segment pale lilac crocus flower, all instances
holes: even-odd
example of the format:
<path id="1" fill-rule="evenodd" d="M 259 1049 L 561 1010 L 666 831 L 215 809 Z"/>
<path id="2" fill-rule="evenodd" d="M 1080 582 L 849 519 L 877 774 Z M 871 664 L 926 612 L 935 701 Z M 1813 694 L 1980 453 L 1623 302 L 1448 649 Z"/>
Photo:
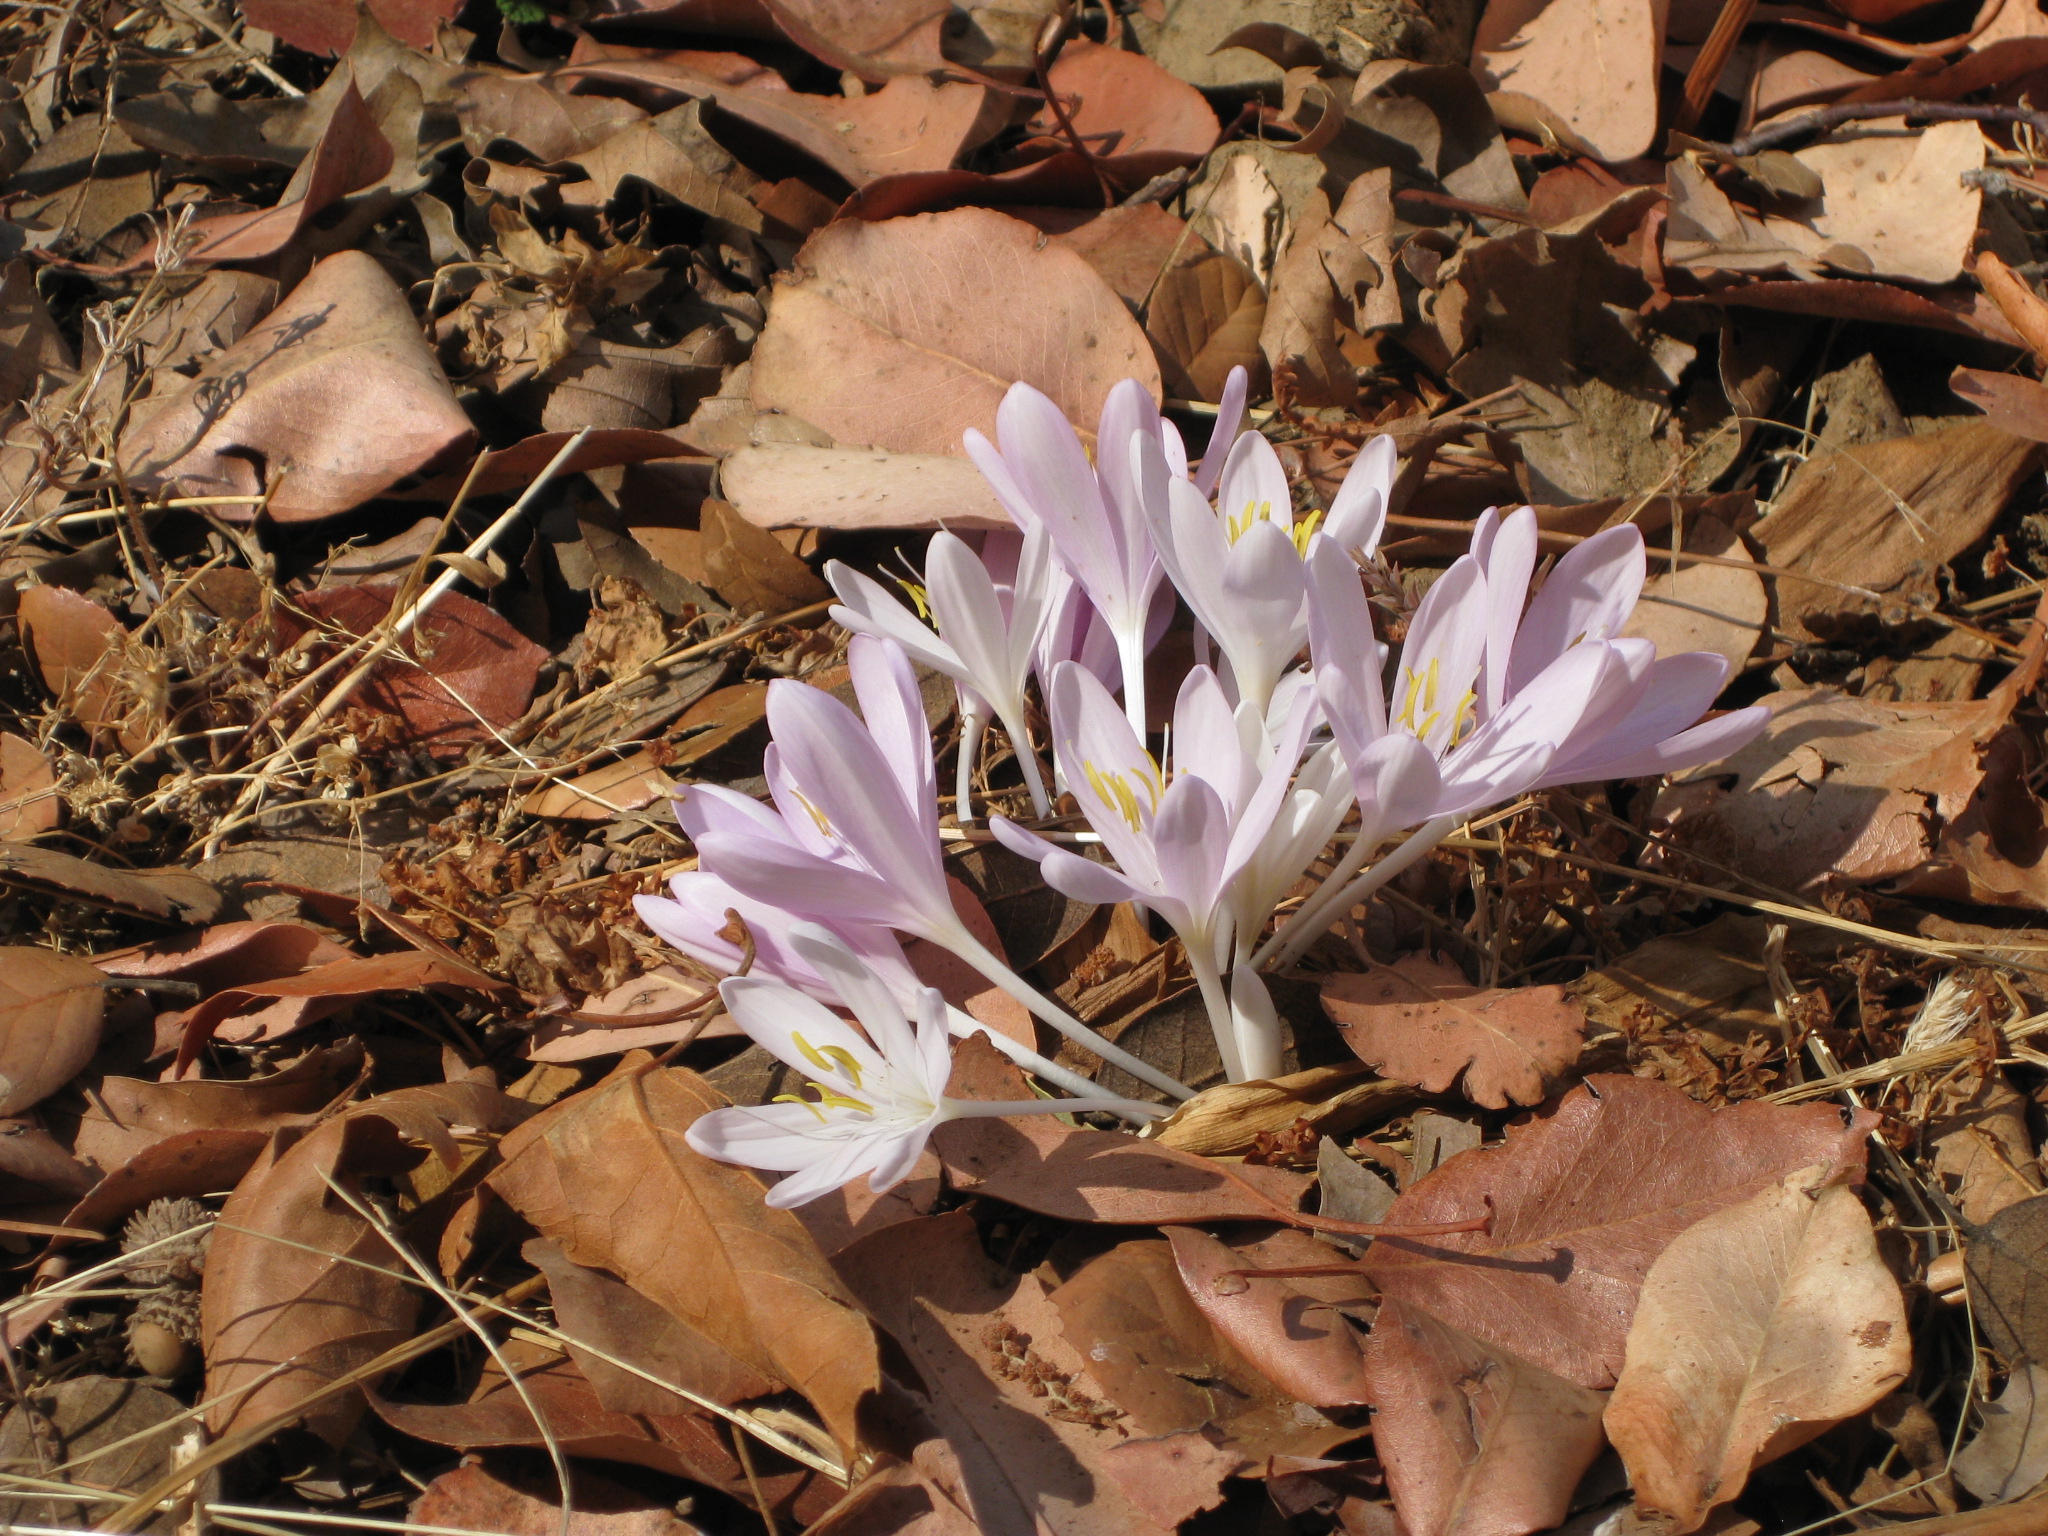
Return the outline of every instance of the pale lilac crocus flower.
<path id="1" fill-rule="evenodd" d="M 1098 431 L 1099 462 L 1092 464 L 1078 434 L 1054 401 L 1021 381 L 1010 388 L 996 413 L 999 448 L 973 428 L 966 432 L 964 446 L 1020 529 L 1043 528 L 1057 557 L 1080 585 L 1116 640 L 1127 716 L 1141 733 L 1145 723 L 1144 668 L 1148 622 L 1163 573 L 1126 448 L 1135 432 L 1145 434 L 1186 474 L 1185 456 L 1177 433 L 1169 435 L 1146 389 L 1129 378 L 1113 387 L 1104 401 Z"/>
<path id="2" fill-rule="evenodd" d="M 932 744 L 909 657 L 893 642 L 857 634 L 847 650 L 860 716 L 822 690 L 788 679 L 771 683 L 766 706 L 772 739 L 763 763 L 781 826 L 773 835 L 722 827 L 696 839 L 700 865 L 751 899 L 801 918 L 880 925 L 926 939 L 961 958 L 1055 1029 L 1149 1085 L 1180 1099 L 1191 1091 L 1100 1036 L 1033 989 L 968 930 L 951 903 L 939 842 Z"/>
<path id="3" fill-rule="evenodd" d="M 1237 921 L 1230 901 L 1235 883 L 1258 855 L 1286 797 L 1309 723 L 1308 699 L 1302 696 L 1291 727 L 1292 739 L 1267 750 L 1261 763 L 1246 751 L 1238 717 L 1209 668 L 1192 669 L 1176 702 L 1172 736 L 1174 770 L 1169 781 L 1098 680 L 1071 662 L 1057 671 L 1050 701 L 1056 755 L 1065 781 L 1116 867 L 1096 863 L 997 816 L 990 828 L 1011 851 L 1038 861 L 1049 885 L 1078 900 L 1104 904 L 1131 901 L 1157 914 L 1178 933 L 1207 1006 L 1226 1073 L 1233 1082 L 1278 1070 L 1277 1032 L 1241 1039 L 1221 979 Z M 1263 737 L 1263 726 L 1246 706 L 1249 729 Z"/>
<path id="4" fill-rule="evenodd" d="M 755 976 L 728 978 L 719 987 L 731 1017 L 750 1037 L 807 1080 L 816 1098 L 790 1094 L 766 1106 L 719 1108 L 700 1117 L 685 1130 L 685 1142 L 705 1157 L 788 1174 L 766 1193 L 766 1204 L 783 1209 L 809 1202 L 865 1174 L 874 1193 L 884 1193 L 908 1176 L 936 1126 L 950 1119 L 1103 1110 L 1139 1120 L 1160 1113 L 1157 1106 L 1101 1096 L 1005 1102 L 958 1100 L 946 1096 L 952 1058 L 944 1001 L 935 989 L 921 989 L 914 1002 L 915 1026 L 892 989 L 830 931 L 798 924 L 789 940 L 807 969 L 824 979 L 861 1022 L 865 1035 L 811 997 L 780 980 Z"/>
<path id="5" fill-rule="evenodd" d="M 1755 707 L 1695 725 L 1725 680 L 1725 661 L 1698 652 L 1659 660 L 1648 641 L 1613 638 L 1629 619 L 1646 574 L 1642 539 L 1632 524 L 1589 537 L 1560 559 L 1525 612 L 1522 604 L 1537 552 L 1535 514 L 1525 507 L 1503 519 L 1490 510 L 1476 525 L 1473 549 L 1438 578 L 1413 615 L 1387 700 L 1380 685 L 1384 650 L 1372 637 L 1370 612 L 1350 560 L 1331 544 L 1310 550 L 1311 649 L 1325 717 L 1353 772 L 1362 820 L 1354 844 L 1327 882 L 1260 951 L 1257 962 L 1285 964 L 1297 958 L 1333 919 L 1425 854 L 1461 819 L 1488 805 L 1549 785 L 1684 768 L 1726 754 L 1761 731 L 1769 712 Z M 1362 875 L 1358 872 L 1388 833 L 1422 823 L 1396 850 Z"/>
<path id="6" fill-rule="evenodd" d="M 754 947 L 750 974 L 779 980 L 832 1007 L 845 1005 L 829 979 L 812 970 L 790 938 L 802 921 L 784 909 L 751 900 L 716 875 L 702 869 L 678 872 L 670 881 L 670 896 L 635 896 L 634 909 L 648 929 L 675 949 L 714 972 L 735 973 L 747 959 L 741 945 L 730 932 L 729 913 L 737 912 Z M 788 841 L 785 828 L 774 812 L 747 797 L 719 786 L 692 786 L 676 804 L 678 819 L 694 840 L 722 824 L 748 834 Z M 889 928 L 853 921 L 813 923 L 827 930 L 890 988 L 902 1006 L 910 1009 L 925 986 Z M 958 1039 L 985 1032 L 993 1044 L 1021 1068 L 1071 1092 L 1093 1093 L 1090 1081 L 1020 1043 L 990 1030 L 970 1015 L 949 1005 L 946 1023 Z"/>
<path id="7" fill-rule="evenodd" d="M 937 633 L 877 582 L 837 561 L 827 563 L 824 573 L 841 600 L 830 616 L 850 631 L 896 640 L 911 656 L 955 681 L 961 698 L 961 728 L 955 805 L 962 821 L 971 815 L 971 772 L 988 712 L 1003 723 L 1023 772 L 1036 817 L 1049 815 L 1049 803 L 1026 723 L 1026 690 L 1051 595 L 1049 546 L 1043 528 L 1025 531 L 1005 582 L 958 537 L 944 530 L 934 535 L 926 552 L 922 591 Z"/>

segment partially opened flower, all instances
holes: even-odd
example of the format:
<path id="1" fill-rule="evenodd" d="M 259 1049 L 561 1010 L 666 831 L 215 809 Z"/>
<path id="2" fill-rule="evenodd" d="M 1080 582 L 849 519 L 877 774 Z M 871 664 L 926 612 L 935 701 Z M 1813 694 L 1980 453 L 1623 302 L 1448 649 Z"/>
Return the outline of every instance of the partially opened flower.
<path id="1" fill-rule="evenodd" d="M 770 684 L 767 711 L 772 740 L 763 759 L 777 815 L 755 805 L 752 825 L 740 825 L 737 812 L 696 838 L 700 866 L 754 900 L 797 917 L 837 924 L 879 925 L 927 939 L 964 960 L 1054 1028 L 1163 1092 L 1185 1098 L 1190 1090 L 1102 1038 L 1031 987 L 970 932 L 954 907 L 941 856 L 931 738 L 916 680 L 904 651 L 894 643 L 858 634 L 848 647 L 849 666 L 861 716 L 822 690 L 787 679 Z"/>
<path id="2" fill-rule="evenodd" d="M 728 978 L 719 989 L 728 1012 L 750 1037 L 807 1080 L 812 1095 L 785 1095 L 767 1106 L 714 1109 L 688 1126 L 684 1138 L 694 1150 L 708 1157 L 790 1175 L 770 1188 L 765 1202 L 781 1209 L 803 1204 L 865 1175 L 877 1194 L 907 1177 L 937 1125 L 953 1118 L 1106 1110 L 1138 1118 L 1159 1113 L 1158 1107 L 1105 1097 L 997 1102 L 955 1100 L 944 1094 L 952 1067 L 944 1001 L 933 988 L 919 993 L 914 1027 L 891 989 L 826 930 L 799 925 L 791 941 L 809 968 L 826 979 L 859 1020 L 865 1035 L 815 1000 L 783 982 L 763 977 Z"/>
<path id="3" fill-rule="evenodd" d="M 1177 434 L 1169 434 L 1143 385 L 1128 379 L 1111 389 L 1102 409 L 1097 440 L 1101 461 L 1093 463 L 1072 425 L 1054 402 L 1028 384 L 1013 384 L 997 411 L 998 448 L 972 428 L 964 435 L 967 450 L 1014 521 L 1023 529 L 1043 528 L 1057 556 L 1085 592 L 1116 640 L 1128 716 L 1141 730 L 1144 722 L 1144 667 L 1151 610 L 1163 573 L 1125 445 L 1139 432 L 1186 465 Z"/>
<path id="4" fill-rule="evenodd" d="M 1026 726 L 1026 689 L 1052 593 L 1049 552 L 1045 530 L 1036 527 L 1023 534 L 1005 583 L 959 537 L 941 530 L 928 545 L 924 570 L 924 594 L 937 634 L 874 580 L 834 560 L 824 571 L 841 600 L 831 616 L 849 630 L 895 640 L 911 655 L 955 681 L 961 690 L 963 726 L 957 793 L 958 815 L 968 817 L 970 773 L 978 742 L 968 739 L 973 702 L 984 701 L 1009 734 L 1037 816 L 1048 815 L 1049 804 Z"/>
<path id="5" fill-rule="evenodd" d="M 1264 744 L 1263 723 L 1247 703 L 1234 711 L 1213 672 L 1197 666 L 1183 685 L 1174 713 L 1172 774 L 1164 774 L 1098 680 L 1070 662 L 1056 672 L 1050 705 L 1057 756 L 1065 781 L 1116 867 L 1096 863 L 997 816 L 990 829 L 1011 850 L 1037 861 L 1049 885 L 1078 900 L 1106 904 L 1130 900 L 1161 916 L 1179 935 L 1208 1007 L 1226 1072 L 1235 1081 L 1244 1081 L 1249 1065 L 1240 1049 L 1221 984 L 1237 920 L 1231 899 L 1238 880 L 1265 849 L 1266 838 L 1286 798 L 1308 726 L 1308 699 L 1301 697 L 1289 740 L 1248 752 L 1247 734 Z"/>
<path id="6" fill-rule="evenodd" d="M 1371 616 L 1349 557 L 1320 540 L 1309 554 L 1310 644 L 1325 717 L 1352 770 L 1362 818 L 1358 837 L 1325 886 L 1258 955 L 1260 962 L 1296 959 L 1328 921 L 1427 851 L 1459 818 L 1537 788 L 1627 773 L 1669 772 L 1723 755 L 1761 731 L 1768 711 L 1750 708 L 1698 726 L 1726 674 L 1721 658 L 1694 654 L 1658 660 L 1650 642 L 1616 637 L 1627 621 L 1644 582 L 1645 558 L 1639 530 L 1625 524 L 1588 538 L 1559 560 L 1533 601 L 1523 604 L 1538 545 L 1534 512 L 1526 507 L 1503 519 L 1490 510 L 1476 525 L 1472 550 L 1436 580 L 1411 618 L 1388 698 L 1381 687 L 1384 648 L 1372 637 Z M 1387 833 L 1420 823 L 1420 829 L 1366 875 L 1357 874 Z"/>

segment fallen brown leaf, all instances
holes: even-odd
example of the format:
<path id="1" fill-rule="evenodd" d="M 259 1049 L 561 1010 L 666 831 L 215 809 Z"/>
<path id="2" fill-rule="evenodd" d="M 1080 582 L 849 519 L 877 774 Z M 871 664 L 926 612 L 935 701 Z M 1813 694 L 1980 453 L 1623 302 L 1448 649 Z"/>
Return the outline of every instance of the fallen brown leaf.
<path id="1" fill-rule="evenodd" d="M 1590 0 L 1518 0 L 1488 7 L 1473 40 L 1472 65 L 1502 116 L 1524 117 L 1553 128 L 1557 138 L 1601 161 L 1628 160 L 1649 150 L 1657 129 L 1658 75 L 1663 47 L 1665 11 L 1645 0 L 1599 5 Z"/>
<path id="2" fill-rule="evenodd" d="M 771 316 L 754 354 L 752 384 L 756 406 L 789 412 L 827 431 L 842 444 L 871 445 L 902 453 L 960 454 L 962 432 L 972 425 L 993 436 L 996 407 L 1012 382 L 1029 382 L 1052 398 L 1083 433 L 1091 433 L 1109 389 L 1124 377 L 1135 377 L 1157 398 L 1160 383 L 1147 340 L 1115 295 L 1077 254 L 1046 243 L 1030 225 L 986 208 L 876 222 L 853 220 L 830 224 L 804 245 L 791 275 L 779 281 Z M 999 316 L 985 311 L 990 294 L 1003 295 Z M 862 380 L 858 390 L 840 387 L 849 376 Z"/>
<path id="3" fill-rule="evenodd" d="M 1821 1105 L 1793 1107 L 1753 1103 L 1713 1112 L 1655 1080 L 1602 1074 L 1591 1077 L 1530 1123 L 1510 1129 L 1505 1145 L 1460 1155 L 1406 1191 L 1385 1216 L 1389 1223 L 1455 1219 L 1491 1203 L 1491 1231 L 1426 1239 L 1380 1237 L 1365 1254 L 1364 1268 L 1387 1295 L 1584 1387 L 1605 1388 L 1621 1369 L 1627 1330 L 1644 1277 L 1659 1250 L 1694 1223 L 1813 1163 L 1828 1162 L 1848 1175 L 1860 1172 L 1871 1116 Z"/>
<path id="4" fill-rule="evenodd" d="M 104 1375 L 85 1375 L 57 1381 L 14 1406 L 0 1425 L 0 1460 L 11 1466 L 66 1464 L 75 1480 L 98 1489 L 134 1494 L 171 1469 L 179 1450 L 187 1409 L 174 1395 L 143 1383 Z M 14 1493 L 0 1499 L 0 1525 L 73 1527 L 82 1508 L 69 1498 L 45 1499 Z M 178 1522 L 168 1513 L 139 1528 L 155 1536 L 173 1536 Z M 216 1477 L 204 1486 L 218 1498 Z"/>
<path id="5" fill-rule="evenodd" d="M 172 867 L 131 870 L 96 863 L 37 844 L 0 843 L 0 882 L 176 924 L 209 922 L 222 906 L 222 893 L 212 882 L 190 870 Z"/>
<path id="6" fill-rule="evenodd" d="M 268 499 L 268 513 L 279 520 L 317 519 L 350 509 L 463 448 L 474 435 L 397 286 L 372 257 L 346 250 L 322 260 L 266 319 L 226 351 L 210 359 L 195 381 L 141 412 L 121 442 L 122 466 L 138 484 L 154 489 L 175 485 L 189 495 L 241 495 Z"/>
<path id="7" fill-rule="evenodd" d="M 762 1203 L 763 1183 L 751 1171 L 703 1158 L 682 1141 L 688 1124 L 725 1101 L 692 1072 L 650 1069 L 646 1056 L 635 1054 L 598 1086 L 553 1105 L 508 1139 L 490 1186 L 577 1265 L 609 1271 L 759 1375 L 786 1383 L 809 1398 L 842 1445 L 856 1444 L 856 1405 L 879 1384 L 879 1369 L 872 1334 L 795 1216 Z M 638 1213 L 656 1210 L 671 1214 L 660 1223 L 641 1220 Z"/>
<path id="8" fill-rule="evenodd" d="M 132 754 L 148 743 L 162 721 L 162 700 L 151 695 L 162 665 L 148 645 L 132 642 L 125 626 L 102 605 L 60 586 L 30 586 L 19 595 L 19 617 L 27 644 L 45 685 L 56 695 L 59 706 L 91 733 L 107 732 Z"/>
<path id="9" fill-rule="evenodd" d="M 697 1536 L 698 1528 L 677 1517 L 674 1508 L 653 1504 L 581 1471 L 574 1482 L 572 1507 L 566 1515 L 560 1506 L 561 1491 L 529 1492 L 492 1476 L 481 1465 L 467 1464 L 437 1476 L 411 1505 L 407 1525 L 495 1532 L 500 1536 Z"/>
<path id="10" fill-rule="evenodd" d="M 1355 1406 L 1372 1400 L 1364 1372 L 1362 1340 L 1336 1308 L 1304 1294 L 1284 1278 L 1242 1273 L 1259 1267 L 1208 1233 L 1189 1227 L 1173 1227 L 1166 1232 L 1182 1279 L 1190 1296 L 1214 1328 L 1276 1385 L 1299 1401 L 1319 1407 Z"/>
<path id="11" fill-rule="evenodd" d="M 1068 123 L 1115 183 L 1134 189 L 1153 177 L 1197 161 L 1213 147 L 1221 129 L 1215 114 L 1201 93 L 1142 55 L 1078 38 L 1066 43 L 1049 73 L 1051 89 L 1064 101 Z M 1040 137 L 1021 146 L 1020 156 L 1054 153 L 1068 145 L 1051 110 L 1042 107 L 1027 126 Z"/>
<path id="12" fill-rule="evenodd" d="M 105 977 L 86 959 L 30 947 L 0 947 L 0 1116 L 13 1116 L 36 1104 L 69 1081 L 90 1060 L 99 1042 L 105 1007 Z"/>
<path id="13" fill-rule="evenodd" d="M 823 448 L 789 442 L 740 449 L 721 463 L 721 484 L 735 513 L 757 527 L 907 528 L 1001 528 L 1013 526 L 978 470 L 961 458 L 932 453 L 892 453 L 882 449 Z"/>
<path id="14" fill-rule="evenodd" d="M 396 1090 L 327 1121 L 286 1147 L 273 1144 L 227 1199 L 211 1240 L 201 1299 L 210 1429 L 218 1437 L 287 1409 L 317 1387 L 402 1341 L 418 1316 L 420 1290 L 391 1244 L 337 1192 L 346 1191 L 362 1204 L 362 1178 L 401 1175 L 422 1162 L 430 1145 L 451 1170 L 460 1160 L 448 1127 L 458 1123 L 486 1130 L 507 1130 L 527 1107 L 477 1083 Z M 365 1408 L 358 1389 L 330 1397 L 307 1410 L 305 1427 L 337 1445 L 346 1439 Z"/>
<path id="15" fill-rule="evenodd" d="M 65 803 L 56 786 L 56 773 L 49 759 L 31 743 L 13 733 L 0 733 L 0 840 L 25 841 L 60 825 Z"/>
<path id="16" fill-rule="evenodd" d="M 1388 1299 L 1379 1308 L 1365 1352 L 1366 1385 L 1373 1404 L 1373 1441 L 1404 1526 L 1416 1536 L 1514 1536 L 1558 1526 L 1568 1512 L 1581 1477 L 1606 1445 L 1601 1420 L 1606 1397 L 1538 1368 L 1505 1349 L 1483 1343 L 1398 1300 Z"/>
<path id="17" fill-rule="evenodd" d="M 2048 1363 L 2048 1196 L 2038 1196 L 2002 1210 L 1988 1221 L 1966 1233 L 1964 1253 L 1974 1317 L 1989 1344 L 2008 1365 L 2016 1368 L 2028 1362 Z"/>
<path id="18" fill-rule="evenodd" d="M 1562 987 L 1482 988 L 1472 986 L 1457 967 L 1439 958 L 1417 953 L 1362 974 L 1346 973 L 1328 978 L 1322 988 L 1322 1004 L 1352 1050 L 1379 1072 L 1432 1093 L 1443 1093 L 1462 1077 L 1462 1093 L 1475 1103 L 1492 1108 L 1536 1104 L 1577 1057 L 1584 1033 L 1584 1010 Z"/>
<path id="19" fill-rule="evenodd" d="M 1751 1471 L 1868 1407 L 1903 1382 L 1914 1361 L 1899 1286 L 1879 1257 L 1869 1217 L 1831 1163 L 1792 1171 L 1738 1203 L 1707 1216 L 1672 1241 L 1649 1268 L 1629 1333 L 1627 1353 L 1603 1422 L 1628 1468 L 1639 1504 L 1669 1517 L 1680 1533 L 1699 1528 L 1710 1509 L 1739 1495 Z"/>

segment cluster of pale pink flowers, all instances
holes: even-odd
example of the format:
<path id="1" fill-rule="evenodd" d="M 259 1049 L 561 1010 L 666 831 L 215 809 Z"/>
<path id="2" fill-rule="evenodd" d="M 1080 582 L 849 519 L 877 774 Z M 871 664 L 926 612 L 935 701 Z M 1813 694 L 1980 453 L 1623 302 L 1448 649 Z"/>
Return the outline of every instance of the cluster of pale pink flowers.
<path id="1" fill-rule="evenodd" d="M 859 712 L 799 681 L 769 687 L 768 805 L 723 788 L 694 785 L 677 804 L 700 865 L 637 906 L 650 929 L 699 962 L 730 975 L 743 961 L 728 913 L 739 913 L 754 946 L 750 973 L 722 984 L 725 1006 L 750 1035 L 811 1081 L 814 1097 L 705 1115 L 688 1134 L 704 1154 L 790 1174 L 770 1199 L 796 1204 L 865 1173 L 878 1190 L 903 1177 L 937 1122 L 956 1115 L 1105 1110 L 1141 1122 L 1157 1105 L 1102 1097 L 1091 1081 L 992 1031 L 991 1042 L 1044 1083 L 1078 1096 L 990 1106 L 946 1098 L 946 1039 L 983 1030 L 918 979 L 898 935 L 925 940 L 959 957 L 1056 1031 L 1174 1101 L 1192 1090 L 1100 1037 L 979 942 L 955 909 L 944 868 L 935 757 L 912 661 L 949 677 L 960 700 L 955 820 L 972 819 L 974 775 L 992 725 L 1006 734 L 1036 820 L 1050 818 L 1056 793 L 1070 795 L 1087 830 L 1036 830 L 993 814 L 988 830 L 1076 901 L 1136 904 L 1179 937 L 1232 1082 L 1281 1072 L 1283 1033 L 1260 973 L 1295 961 L 1331 924 L 1477 812 L 1546 786 L 1666 773 L 1722 757 L 1762 729 L 1761 708 L 1702 719 L 1726 679 L 1722 657 L 1697 653 L 1658 658 L 1651 642 L 1620 637 L 1645 581 L 1645 546 L 1633 525 L 1616 526 L 1569 549 L 1529 595 L 1540 542 L 1533 510 L 1484 514 L 1465 554 L 1429 587 L 1393 660 L 1376 636 L 1361 571 L 1379 545 L 1397 459 L 1389 437 L 1367 443 L 1327 511 L 1300 513 L 1278 454 L 1259 432 L 1238 432 L 1246 392 L 1239 372 L 1224 395 L 1212 451 L 1192 469 L 1177 431 L 1134 380 L 1113 389 L 1102 411 L 1093 459 L 1059 408 L 1028 385 L 1013 386 L 998 412 L 998 445 L 971 431 L 965 445 L 1018 527 L 971 545 L 947 531 L 935 535 L 907 602 L 870 577 L 830 564 Z M 1193 614 L 1200 657 L 1181 683 L 1159 756 L 1148 746 L 1146 658 L 1173 620 L 1177 601 Z M 1334 869 L 1275 927 L 1272 919 L 1348 821 L 1350 842 Z M 1031 729 L 1033 683 L 1049 723 L 1050 783 Z M 864 1038 L 831 1009 L 853 1012 Z"/>

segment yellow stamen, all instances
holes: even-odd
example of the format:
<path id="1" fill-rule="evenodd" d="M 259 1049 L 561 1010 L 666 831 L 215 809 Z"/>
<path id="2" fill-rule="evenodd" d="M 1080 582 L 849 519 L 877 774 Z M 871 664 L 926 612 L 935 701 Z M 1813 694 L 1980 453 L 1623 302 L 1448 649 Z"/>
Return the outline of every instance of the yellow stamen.
<path id="1" fill-rule="evenodd" d="M 791 792 L 811 817 L 821 834 L 828 837 L 834 836 L 834 830 L 828 818 L 813 802 L 800 791 L 792 788 Z"/>
<path id="2" fill-rule="evenodd" d="M 857 1089 L 863 1086 L 861 1069 L 856 1058 L 844 1048 L 838 1046 L 814 1047 L 800 1032 L 792 1031 L 792 1038 L 805 1058 L 825 1073 L 836 1072 L 849 1079 Z"/>
<path id="3" fill-rule="evenodd" d="M 1320 509 L 1313 512 L 1292 527 L 1291 536 L 1298 551 L 1305 559 L 1309 542 L 1323 518 L 1324 514 Z"/>
<path id="4" fill-rule="evenodd" d="M 913 604 L 920 618 L 928 624 L 933 622 L 933 613 L 929 603 L 928 588 L 924 585 L 904 577 L 893 577 L 896 583 L 903 591 Z"/>
<path id="5" fill-rule="evenodd" d="M 1142 830 L 1142 818 L 1137 791 L 1131 786 L 1133 778 L 1144 792 L 1148 810 L 1155 812 L 1164 789 L 1162 772 L 1148 752 L 1145 756 L 1145 767 L 1128 771 L 1103 772 L 1091 762 L 1083 762 L 1084 775 L 1099 799 L 1108 803 L 1134 832 Z"/>
<path id="6" fill-rule="evenodd" d="M 1234 544 L 1258 520 L 1271 518 L 1272 506 L 1270 501 L 1247 502 L 1241 513 L 1226 520 L 1227 541 Z"/>
<path id="7" fill-rule="evenodd" d="M 822 1111 L 820 1105 L 799 1095 L 786 1093 L 774 1096 L 771 1102 L 800 1104 L 812 1111 L 821 1125 L 829 1123 Z"/>
<path id="8" fill-rule="evenodd" d="M 1435 704 L 1438 684 L 1439 659 L 1433 657 L 1422 671 L 1405 666 L 1401 669 L 1406 682 L 1402 705 L 1395 717 L 1397 723 L 1404 725 L 1419 738 L 1428 738 L 1440 716 Z M 1425 716 L 1419 724 L 1415 719 L 1418 703 Z"/>
<path id="9" fill-rule="evenodd" d="M 1459 703 L 1455 712 L 1448 745 L 1455 748 L 1476 726 L 1476 691 L 1468 689 Z"/>

